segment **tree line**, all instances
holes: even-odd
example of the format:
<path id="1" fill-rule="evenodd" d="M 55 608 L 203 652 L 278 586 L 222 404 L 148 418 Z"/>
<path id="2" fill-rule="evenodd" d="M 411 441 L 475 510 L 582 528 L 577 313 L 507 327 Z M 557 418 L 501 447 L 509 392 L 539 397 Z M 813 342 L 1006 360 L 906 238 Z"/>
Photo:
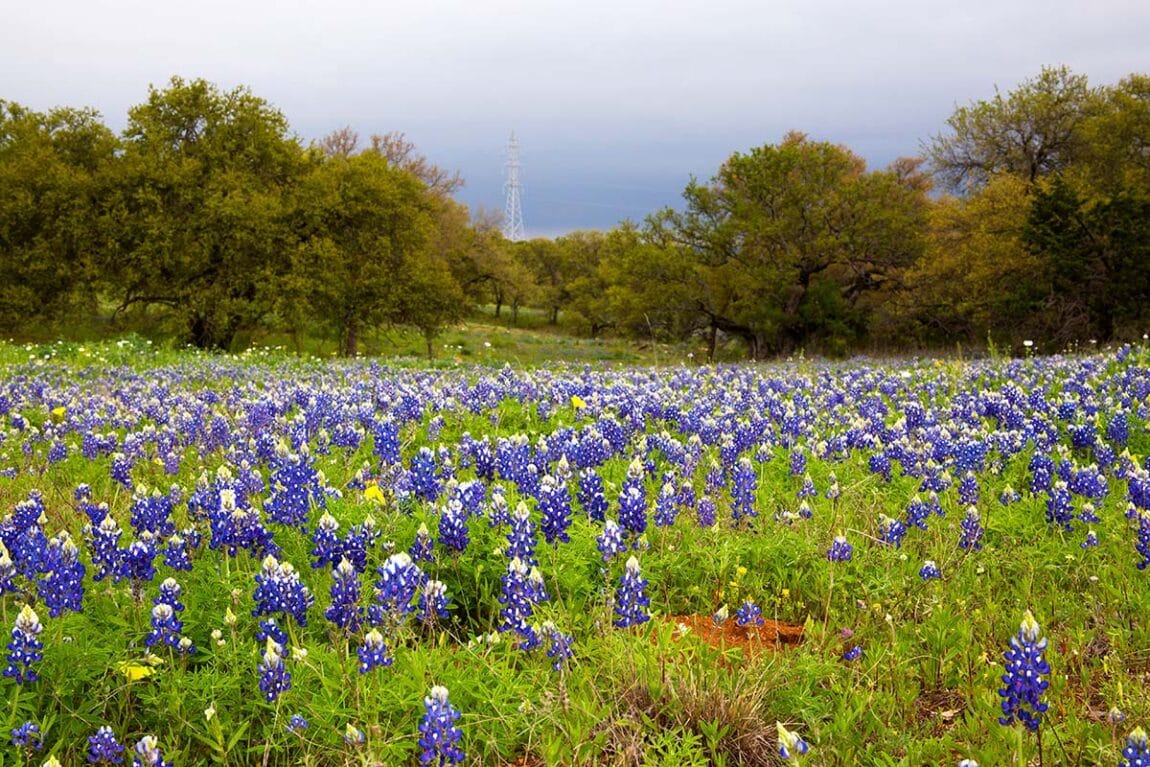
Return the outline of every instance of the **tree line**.
<path id="1" fill-rule="evenodd" d="M 452 199 L 463 179 L 429 162 L 402 133 L 361 138 L 348 127 L 307 145 L 293 135 L 283 114 L 242 86 L 227 92 L 206 81 L 174 79 L 129 111 L 126 129 L 116 136 L 91 109 L 58 108 L 42 113 L 0 100 L 0 333 L 55 326 L 63 334 L 82 318 L 144 319 L 199 347 L 228 349 L 257 328 L 336 336 L 343 354 L 357 355 L 365 331 L 387 326 L 414 327 L 426 337 L 429 355 L 437 332 L 484 304 L 514 320 L 525 307 L 593 336 L 608 333 L 659 341 L 697 339 L 712 357 L 720 345 L 735 345 L 753 359 L 805 349 L 834 355 L 869 347 L 908 348 L 946 343 L 1040 339 L 1052 344 L 1140 337 L 1150 315 L 1150 76 L 1133 74 L 1113 85 L 1097 86 L 1066 68 L 1049 68 L 1010 91 L 956 109 L 942 132 L 923 144 L 923 154 L 874 170 L 847 147 L 792 132 L 776 143 L 733 154 L 708 181 L 692 180 L 681 205 L 614 228 L 515 243 L 502 239 L 497 221 Z"/>

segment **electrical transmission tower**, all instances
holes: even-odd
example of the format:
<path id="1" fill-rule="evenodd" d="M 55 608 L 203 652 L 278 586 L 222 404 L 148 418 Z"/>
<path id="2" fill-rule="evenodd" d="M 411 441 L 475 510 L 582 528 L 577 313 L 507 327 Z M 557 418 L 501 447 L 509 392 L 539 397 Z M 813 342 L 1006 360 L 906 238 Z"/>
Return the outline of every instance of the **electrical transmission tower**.
<path id="1" fill-rule="evenodd" d="M 518 142 L 513 132 L 509 140 L 507 160 L 505 165 L 506 171 L 505 192 L 506 196 L 503 234 L 506 239 L 515 242 L 525 240 L 523 217 L 521 205 L 521 191 L 519 179 L 519 167 Z"/>

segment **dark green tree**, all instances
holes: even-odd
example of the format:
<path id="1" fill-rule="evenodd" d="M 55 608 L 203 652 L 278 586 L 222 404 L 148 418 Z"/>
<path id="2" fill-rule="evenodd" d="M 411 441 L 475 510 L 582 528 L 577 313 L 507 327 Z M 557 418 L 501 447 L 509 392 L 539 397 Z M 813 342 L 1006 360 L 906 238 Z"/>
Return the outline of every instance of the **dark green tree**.
<path id="1" fill-rule="evenodd" d="M 163 89 L 151 88 L 146 102 L 130 109 L 119 173 L 119 244 L 106 260 L 107 289 L 117 297 L 120 312 L 137 307 L 163 307 L 189 341 L 200 348 L 230 348 L 238 331 L 252 328 L 269 310 L 289 265 L 290 229 L 284 225 L 286 193 L 302 174 L 305 154 L 289 132 L 287 121 L 280 112 L 242 86 L 226 92 L 203 80 L 186 81 L 176 77 Z"/>
<path id="2" fill-rule="evenodd" d="M 0 312 L 0 329 L 10 332 L 35 327 L 42 329 L 63 319 L 93 314 L 98 300 L 93 284 L 100 253 L 107 247 L 105 222 L 108 179 L 118 141 L 94 111 L 62 108 L 40 113 L 0 100 Z"/>

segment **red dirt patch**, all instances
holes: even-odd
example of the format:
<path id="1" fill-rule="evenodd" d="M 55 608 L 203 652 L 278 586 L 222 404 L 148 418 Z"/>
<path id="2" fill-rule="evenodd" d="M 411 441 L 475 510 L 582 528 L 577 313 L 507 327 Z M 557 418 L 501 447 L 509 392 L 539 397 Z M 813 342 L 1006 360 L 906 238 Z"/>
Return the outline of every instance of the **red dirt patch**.
<path id="1" fill-rule="evenodd" d="M 777 650 L 781 648 L 800 644 L 803 640 L 803 627 L 767 619 L 761 627 L 741 627 L 731 618 L 720 626 L 716 626 L 710 615 L 675 615 L 663 617 L 665 621 L 675 627 L 672 635 L 677 638 L 688 634 L 698 637 L 708 645 L 720 651 L 737 648 L 741 649 L 748 660 L 764 650 Z"/>

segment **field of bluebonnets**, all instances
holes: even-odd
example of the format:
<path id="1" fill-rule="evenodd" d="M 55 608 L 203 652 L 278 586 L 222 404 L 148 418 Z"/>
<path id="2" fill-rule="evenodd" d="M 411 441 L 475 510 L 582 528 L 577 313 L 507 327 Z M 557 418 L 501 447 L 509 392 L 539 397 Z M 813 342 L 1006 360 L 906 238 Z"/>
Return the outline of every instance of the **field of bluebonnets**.
<path id="1" fill-rule="evenodd" d="M 1 764 L 778 764 L 1145 764 L 1150 710 L 1150 474 L 1147 470 L 1150 351 L 1129 346 L 1104 354 L 1007 359 L 599 369 L 403 368 L 376 362 L 310 361 L 262 353 L 225 357 L 155 351 L 140 342 L 93 346 L 5 347 L 0 351 L 0 612 L 9 640 L 4 657 Z M 681 626 L 696 616 L 751 632 L 764 619 L 803 627 L 802 643 L 779 648 L 716 644 Z"/>

